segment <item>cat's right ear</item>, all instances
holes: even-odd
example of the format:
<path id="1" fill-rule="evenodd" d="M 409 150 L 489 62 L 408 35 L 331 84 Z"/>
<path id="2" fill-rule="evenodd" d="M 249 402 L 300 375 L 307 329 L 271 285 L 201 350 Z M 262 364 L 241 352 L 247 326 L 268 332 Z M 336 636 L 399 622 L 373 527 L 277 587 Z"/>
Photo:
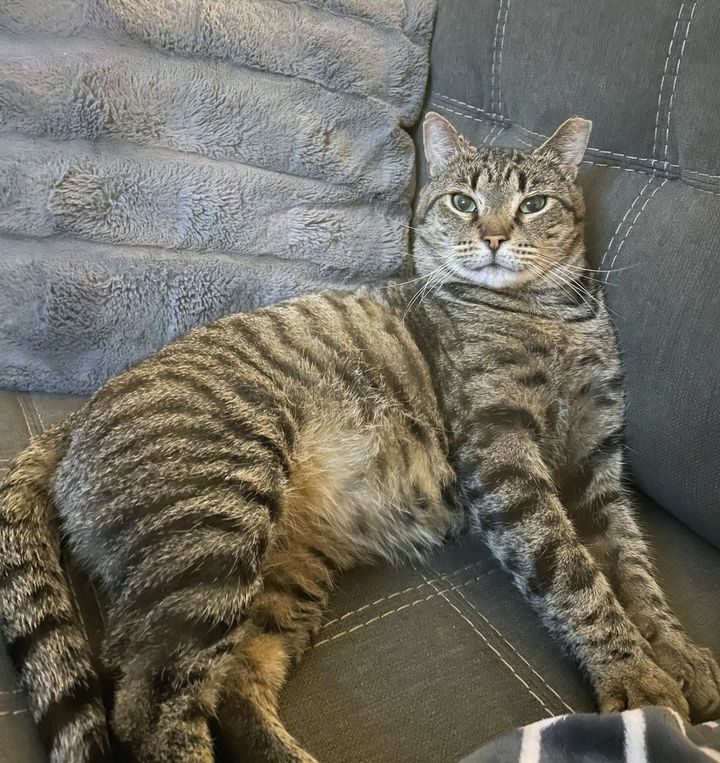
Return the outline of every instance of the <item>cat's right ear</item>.
<path id="1" fill-rule="evenodd" d="M 549 153 L 558 161 L 573 180 L 576 176 L 579 167 L 582 162 L 592 127 L 592 122 L 583 118 L 573 117 L 564 122 L 549 139 L 534 151 L 539 154 Z"/>
<path id="2" fill-rule="evenodd" d="M 436 176 L 460 153 L 464 139 L 455 129 L 448 120 L 439 114 L 431 111 L 426 114 L 423 125 L 423 139 L 425 156 L 428 164 L 428 168 L 430 176 Z"/>

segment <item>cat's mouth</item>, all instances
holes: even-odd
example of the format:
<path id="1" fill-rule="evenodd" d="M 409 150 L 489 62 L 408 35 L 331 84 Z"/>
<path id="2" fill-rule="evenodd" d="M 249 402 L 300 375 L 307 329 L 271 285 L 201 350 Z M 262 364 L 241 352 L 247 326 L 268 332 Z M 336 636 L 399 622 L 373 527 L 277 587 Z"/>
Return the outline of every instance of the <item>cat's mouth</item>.
<path id="1" fill-rule="evenodd" d="M 463 263 L 453 263 L 452 269 L 467 282 L 493 289 L 512 288 L 527 280 L 526 275 L 520 269 L 498 261 L 494 257 L 491 261 L 477 262 L 467 261 Z"/>
<path id="2" fill-rule="evenodd" d="M 519 272 L 520 268 L 516 267 L 515 259 L 512 252 L 502 247 L 496 250 L 491 250 L 487 247 L 481 248 L 475 252 L 471 256 L 465 259 L 461 259 L 461 263 L 463 267 L 476 272 L 500 272 L 515 273 Z"/>
<path id="3" fill-rule="evenodd" d="M 479 272 L 481 271 L 492 272 L 498 271 L 496 272 L 504 271 L 510 273 L 518 273 L 517 269 L 511 267 L 498 262 L 491 262 L 477 266 L 473 266 L 469 269 Z"/>

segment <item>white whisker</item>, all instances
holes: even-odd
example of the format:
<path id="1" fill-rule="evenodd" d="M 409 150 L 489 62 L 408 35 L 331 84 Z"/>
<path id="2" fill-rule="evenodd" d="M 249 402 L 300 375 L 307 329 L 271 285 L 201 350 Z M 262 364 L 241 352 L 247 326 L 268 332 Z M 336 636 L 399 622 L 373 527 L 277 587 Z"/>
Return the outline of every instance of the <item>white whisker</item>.
<path id="1" fill-rule="evenodd" d="M 446 267 L 445 263 L 441 263 L 438 267 L 416 280 L 424 280 L 425 282 L 414 294 L 409 301 L 403 314 L 403 320 L 412 309 L 418 306 L 422 301 L 424 294 L 432 283 L 437 274 L 439 274 Z"/>
<path id="2" fill-rule="evenodd" d="M 422 275 L 420 276 L 398 283 L 388 284 L 377 288 L 384 289 L 398 288 L 417 281 L 424 280 L 428 275 Z"/>
<path id="3" fill-rule="evenodd" d="M 562 275 L 557 271 L 563 268 L 573 268 L 583 272 L 598 272 L 591 269 L 574 266 L 568 263 L 556 263 L 550 258 L 537 252 L 536 259 L 552 268 L 546 271 L 548 277 L 551 273 L 558 277 L 562 278 L 563 282 L 567 285 L 590 306 L 584 298 L 586 296 L 593 300 L 599 306 L 603 306 L 611 313 L 624 320 L 624 316 L 611 309 L 607 304 L 601 302 L 593 295 L 580 283 L 572 278 L 572 274 L 566 274 L 568 277 Z M 599 279 L 584 274 L 577 277 L 589 279 L 604 284 L 605 282 Z"/>
<path id="4" fill-rule="evenodd" d="M 568 291 L 560 280 L 558 280 L 552 272 L 547 271 L 543 271 L 540 267 L 533 263 L 528 266 L 531 271 L 535 273 L 538 277 L 548 277 L 552 284 L 562 292 L 567 297 L 572 300 L 577 296 Z M 587 307 L 591 306 L 586 302 Z"/>
<path id="5" fill-rule="evenodd" d="M 420 307 L 425 298 L 429 296 L 433 286 L 441 287 L 445 281 L 444 277 L 451 275 L 452 271 L 447 263 L 444 262 L 428 274 L 426 283 L 415 293 L 409 302 L 403 314 L 403 321 L 409 312 Z"/>
<path id="6" fill-rule="evenodd" d="M 393 220 L 393 223 L 394 222 L 402 227 L 416 232 L 420 232 L 420 229 L 414 226 L 398 221 Z M 385 218 L 388 219 L 393 219 L 391 218 Z"/>

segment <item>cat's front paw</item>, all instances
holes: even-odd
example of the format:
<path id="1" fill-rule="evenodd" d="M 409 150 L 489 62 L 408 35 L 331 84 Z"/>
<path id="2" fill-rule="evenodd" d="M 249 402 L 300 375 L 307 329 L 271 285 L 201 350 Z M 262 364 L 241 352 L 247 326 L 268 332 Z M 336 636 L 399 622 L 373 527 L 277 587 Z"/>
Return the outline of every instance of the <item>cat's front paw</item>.
<path id="1" fill-rule="evenodd" d="M 669 632 L 659 636 L 652 641 L 652 649 L 655 661 L 667 673 L 676 680 L 688 702 L 692 721 L 698 723 L 720 717 L 720 668 L 710 650 L 698 646 L 682 633 Z"/>
<path id="2" fill-rule="evenodd" d="M 685 719 L 689 719 L 689 709 L 688 704 L 677 682 L 649 658 L 643 655 L 635 659 L 614 665 L 607 674 L 597 683 L 596 690 L 600 713 L 617 712 L 652 705 L 661 705 L 675 710 Z"/>

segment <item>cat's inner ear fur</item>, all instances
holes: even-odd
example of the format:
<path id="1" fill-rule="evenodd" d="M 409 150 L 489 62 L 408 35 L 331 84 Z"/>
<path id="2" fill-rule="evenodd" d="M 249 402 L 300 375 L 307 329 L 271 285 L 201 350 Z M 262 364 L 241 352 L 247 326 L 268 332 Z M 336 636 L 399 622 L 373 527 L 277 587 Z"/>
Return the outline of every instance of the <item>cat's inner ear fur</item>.
<path id="1" fill-rule="evenodd" d="M 435 112 L 428 112 L 425 117 L 423 125 L 423 139 L 425 156 L 428 164 L 428 169 L 431 176 L 435 176 L 445 168 L 460 152 L 465 141 L 446 118 Z"/>
<path id="2" fill-rule="evenodd" d="M 535 150 L 538 154 L 550 154 L 557 158 L 568 173 L 574 178 L 582 161 L 588 142 L 592 125 L 591 121 L 578 117 L 574 117 L 565 121 L 548 140 Z"/>

